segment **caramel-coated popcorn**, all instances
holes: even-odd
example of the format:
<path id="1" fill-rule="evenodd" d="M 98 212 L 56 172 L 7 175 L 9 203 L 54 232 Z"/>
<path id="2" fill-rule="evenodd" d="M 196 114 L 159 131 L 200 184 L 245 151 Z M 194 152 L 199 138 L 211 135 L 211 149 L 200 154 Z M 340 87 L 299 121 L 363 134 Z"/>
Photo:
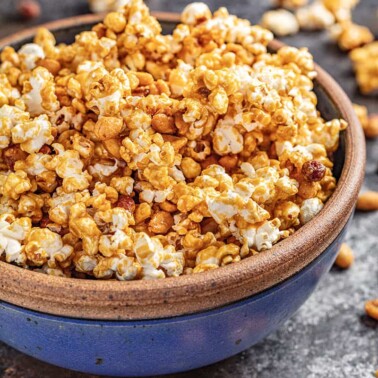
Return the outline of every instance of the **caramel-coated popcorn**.
<path id="1" fill-rule="evenodd" d="M 321 0 L 322 4 L 331 12 L 333 13 L 337 21 L 339 22 L 351 20 L 351 13 L 353 9 L 359 2 L 359 0 Z"/>
<path id="2" fill-rule="evenodd" d="M 349 56 L 352 61 L 356 75 L 357 82 L 359 86 L 360 90 L 363 94 L 367 94 L 378 90 L 378 41 L 374 41 L 362 47 L 354 49 L 350 52 Z"/>
<path id="3" fill-rule="evenodd" d="M 302 29 L 309 30 L 319 30 L 324 29 L 334 24 L 335 20 L 334 14 L 321 2 L 315 1 L 309 5 L 301 8 L 296 11 L 296 16 L 299 24 Z"/>
<path id="4" fill-rule="evenodd" d="M 292 34 L 296 34 L 299 30 L 299 25 L 297 20 L 295 16 L 290 12 L 284 9 L 280 9 L 278 10 L 274 10 L 266 12 L 263 16 L 261 20 L 261 25 L 266 28 L 270 30 L 275 34 L 279 36 L 284 36 Z"/>
<path id="5" fill-rule="evenodd" d="M 336 40 L 338 44 L 341 49 L 349 51 L 366 44 L 371 42 L 374 40 L 374 36 L 371 31 L 367 27 L 360 25 L 354 23 L 349 21 L 345 21 L 335 25 L 331 29 L 331 33 L 332 37 Z"/>
<path id="6" fill-rule="evenodd" d="M 189 4 L 182 13 L 182 21 L 170 35 L 163 35 L 159 24 L 141 0 L 130 0 L 117 11 L 113 8 L 122 2 L 112 0 L 105 4 L 113 9 L 101 23 L 78 35 L 71 45 L 57 45 L 54 36 L 44 28 L 38 31 L 34 41 L 17 51 L 9 47 L 1 53 L 0 80 L 0 260 L 55 276 L 127 280 L 171 277 L 208 271 L 232 263 L 270 248 L 308 222 L 320 212 L 336 186 L 331 158 L 338 145 L 340 132 L 347 126 L 344 120 L 324 120 L 319 114 L 312 81 L 316 75 L 311 54 L 305 49 L 283 47 L 273 54 L 266 49 L 273 36 L 270 31 L 229 14 L 223 7 L 213 14 L 204 3 Z M 323 27 L 334 21 L 334 15 L 323 7 L 320 12 L 327 12 L 327 20 L 313 18 L 308 24 L 312 27 Z M 287 6 L 301 6 L 305 1 L 282 1 Z"/>

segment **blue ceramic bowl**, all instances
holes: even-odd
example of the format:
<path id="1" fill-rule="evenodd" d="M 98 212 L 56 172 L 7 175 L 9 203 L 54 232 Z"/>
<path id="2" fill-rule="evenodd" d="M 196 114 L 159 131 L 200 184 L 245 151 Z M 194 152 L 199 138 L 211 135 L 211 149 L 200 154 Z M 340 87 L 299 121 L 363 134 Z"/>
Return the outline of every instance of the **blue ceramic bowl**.
<path id="1" fill-rule="evenodd" d="M 346 226 L 326 250 L 314 261 L 297 274 L 270 289 L 246 299 L 220 308 L 195 314 L 156 320 L 128 321 L 104 321 L 84 320 L 48 315 L 0 302 L 0 339 L 16 349 L 43 361 L 66 368 L 93 374 L 117 376 L 146 376 L 182 372 L 214 363 L 236 354 L 253 345 L 278 328 L 297 311 L 313 291 L 321 278 L 331 268 L 346 231 Z"/>
<path id="2" fill-rule="evenodd" d="M 318 67 L 316 90 L 319 102 L 318 107 L 325 119 L 341 117 L 347 120 L 349 127 L 341 136 L 340 145 L 335 155 L 334 173 L 338 180 L 338 186 L 321 213 L 292 236 L 266 251 L 237 263 L 206 273 L 156 281 L 112 282 L 66 279 L 39 274 L 0 262 L 0 340 L 21 351 L 36 358 L 61 367 L 94 374 L 118 376 L 144 376 L 180 372 L 211 364 L 241 352 L 274 331 L 300 307 L 313 291 L 320 279 L 331 268 L 348 226 L 362 181 L 365 159 L 363 135 L 350 102 L 336 83 Z M 49 25 L 59 41 L 67 41 L 80 31 L 88 29 L 97 21 L 96 15 L 60 21 Z M 30 41 L 36 30 L 28 30 L 0 41 L 0 47 L 10 44 L 17 48 Z M 172 29 L 172 23 L 164 22 L 165 29 Z"/>

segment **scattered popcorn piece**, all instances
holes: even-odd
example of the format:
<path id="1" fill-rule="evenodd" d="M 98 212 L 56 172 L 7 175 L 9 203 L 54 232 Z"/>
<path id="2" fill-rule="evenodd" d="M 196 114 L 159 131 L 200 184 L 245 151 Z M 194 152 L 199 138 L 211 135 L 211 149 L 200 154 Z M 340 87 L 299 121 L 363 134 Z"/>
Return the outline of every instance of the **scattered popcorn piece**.
<path id="1" fill-rule="evenodd" d="M 335 263 L 338 267 L 343 269 L 347 269 L 353 264 L 354 260 L 354 255 L 352 250 L 346 243 L 342 243 L 342 244 L 338 253 Z"/>
<path id="2" fill-rule="evenodd" d="M 362 47 L 354 49 L 350 52 L 349 56 L 352 61 L 356 75 L 357 82 L 359 86 L 360 91 L 364 94 L 368 94 L 378 90 L 378 72 L 377 68 L 378 50 L 378 41 L 374 41 Z"/>
<path id="3" fill-rule="evenodd" d="M 125 5 L 130 1 L 128 0 L 88 0 L 89 2 L 90 10 L 94 13 L 103 13 L 112 11 L 116 11 L 120 8 Z"/>
<path id="4" fill-rule="evenodd" d="M 378 210 L 378 192 L 371 191 L 367 191 L 359 195 L 356 206 L 358 210 L 365 211 L 371 211 Z"/>
<path id="5" fill-rule="evenodd" d="M 364 132 L 365 136 L 370 139 L 371 138 L 372 139 L 378 137 L 378 114 L 374 114 L 368 115 L 368 111 L 366 107 L 362 105 L 354 104 L 353 103 L 353 107 L 359 120 Z"/>
<path id="6" fill-rule="evenodd" d="M 335 20 L 334 16 L 320 1 L 315 1 L 315 2 L 305 7 L 301 8 L 296 11 L 296 16 L 300 27 L 305 30 L 317 30 L 324 29 L 334 24 Z"/>
<path id="7" fill-rule="evenodd" d="M 295 16 L 290 12 L 284 9 L 280 9 L 278 10 L 274 10 L 266 12 L 263 16 L 260 22 L 262 26 L 272 31 L 276 35 L 280 36 L 284 36 L 292 34 L 296 34 L 299 30 L 299 25 L 297 20 Z"/>
<path id="8" fill-rule="evenodd" d="M 359 0 L 321 0 L 323 5 L 330 11 L 332 12 L 338 22 L 347 21 L 351 19 L 351 12 L 354 7 L 358 4 Z"/>
<path id="9" fill-rule="evenodd" d="M 186 6 L 182 12 L 181 17 L 181 21 L 185 24 L 191 25 L 195 25 L 211 18 L 212 16 L 211 12 L 207 5 L 205 3 L 199 2 L 195 2 Z"/>
<path id="10" fill-rule="evenodd" d="M 353 108 L 363 129 L 365 130 L 365 129 L 368 125 L 369 121 L 368 116 L 368 111 L 366 106 L 365 108 L 365 106 L 353 103 Z"/>
<path id="11" fill-rule="evenodd" d="M 330 31 L 332 36 L 337 42 L 340 48 L 340 49 L 348 51 L 356 48 L 371 42 L 374 40 L 374 36 L 371 31 L 367 27 L 355 24 L 348 21 L 346 21 L 341 23 L 333 25 Z"/>

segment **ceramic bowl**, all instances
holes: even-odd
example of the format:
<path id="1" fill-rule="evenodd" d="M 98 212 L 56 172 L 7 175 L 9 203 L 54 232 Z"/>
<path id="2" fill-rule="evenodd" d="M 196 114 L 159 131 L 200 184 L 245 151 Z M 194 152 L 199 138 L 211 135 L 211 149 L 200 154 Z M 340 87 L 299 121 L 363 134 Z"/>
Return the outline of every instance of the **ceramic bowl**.
<path id="1" fill-rule="evenodd" d="M 276 329 L 296 311 L 310 295 L 323 275 L 330 269 L 346 231 L 364 175 L 365 153 L 364 137 L 348 98 L 330 76 L 317 66 L 318 75 L 315 86 L 319 102 L 318 107 L 325 119 L 343 117 L 349 124 L 347 130 L 342 132 L 339 149 L 335 155 L 335 174 L 338 179 L 337 188 L 320 213 L 311 221 L 287 239 L 282 241 L 269 250 L 235 264 L 200 274 L 153 281 L 134 281 L 130 282 L 85 280 L 54 277 L 29 271 L 0 261 L 0 339 L 11 346 L 38 359 L 63 367 L 88 373 L 118 376 L 144 376 L 180 372 L 207 365 L 234 355 L 251 346 Z M 89 15 L 54 22 L 46 25 L 55 35 L 59 42 L 71 42 L 75 34 L 88 29 L 99 20 L 98 16 Z M 30 29 L 0 40 L 0 49 L 7 44 L 18 48 L 32 39 L 36 29 Z M 157 14 L 166 30 L 171 30 L 177 20 L 177 14 Z M 277 49 L 279 43 L 275 41 L 270 46 L 272 50 Z"/>

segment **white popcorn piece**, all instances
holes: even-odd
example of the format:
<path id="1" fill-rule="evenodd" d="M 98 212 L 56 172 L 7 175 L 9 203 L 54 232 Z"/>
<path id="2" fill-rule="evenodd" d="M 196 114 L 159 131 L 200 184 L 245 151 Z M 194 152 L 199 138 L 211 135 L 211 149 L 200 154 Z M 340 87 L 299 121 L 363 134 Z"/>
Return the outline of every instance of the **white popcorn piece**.
<path id="1" fill-rule="evenodd" d="M 32 120 L 27 122 L 17 124 L 12 130 L 12 139 L 13 143 L 20 143 L 21 149 L 31 154 L 37 152 L 45 144 L 51 144 L 54 138 L 51 133 L 51 125 L 46 115 L 41 115 Z"/>
<path id="2" fill-rule="evenodd" d="M 23 218 L 15 219 L 12 215 L 8 214 L 2 214 L 0 217 L 0 256 L 5 252 L 5 258 L 7 262 L 13 262 L 20 265 L 24 263 L 26 259 L 25 255 L 22 250 L 22 242 L 27 236 L 30 231 L 31 227 L 31 223 L 30 219 Z"/>
<path id="3" fill-rule="evenodd" d="M 201 2 L 195 2 L 186 6 L 183 11 L 181 15 L 181 19 L 183 23 L 190 25 L 194 25 L 209 19 L 212 17 L 211 11 L 210 10 L 206 4 Z"/>
<path id="4" fill-rule="evenodd" d="M 181 252 L 176 252 L 172 246 L 163 247 L 158 239 L 154 238 L 150 238 L 147 234 L 143 233 L 136 234 L 135 243 L 135 253 L 138 261 L 141 265 L 143 269 L 142 273 L 143 275 L 143 279 L 150 279 L 165 278 L 165 273 L 158 267 L 163 267 L 166 271 L 168 276 L 177 276 L 181 274 L 183 270 L 184 259 Z"/>
<path id="5" fill-rule="evenodd" d="M 37 116 L 46 113 L 56 112 L 59 109 L 60 105 L 55 94 L 55 88 L 54 79 L 51 73 L 45 67 L 39 67 L 33 70 L 28 82 L 24 83 L 24 94 L 21 96 L 26 106 L 28 112 L 33 116 Z"/>
<path id="6" fill-rule="evenodd" d="M 307 223 L 315 217 L 322 209 L 324 205 L 319 198 L 311 198 L 310 199 L 306 199 L 302 204 L 300 210 L 300 219 L 302 224 L 306 224 Z"/>
<path id="7" fill-rule="evenodd" d="M 214 149 L 219 155 L 236 154 L 242 151 L 243 147 L 243 137 L 234 125 L 232 120 L 228 119 L 223 119 L 218 122 L 216 127 L 214 131 L 213 140 L 213 145 Z"/>
<path id="8" fill-rule="evenodd" d="M 4 148 L 8 147 L 11 141 L 11 133 L 14 126 L 20 123 L 28 121 L 30 117 L 28 113 L 21 110 L 15 107 L 7 105 L 3 105 L 0 109 L 0 148 Z"/>
<path id="9" fill-rule="evenodd" d="M 281 234 L 279 230 L 279 221 L 277 226 L 276 222 L 272 221 L 268 221 L 263 225 L 259 227 L 256 231 L 255 242 L 257 250 L 260 251 L 272 248 L 273 244 L 277 242 L 281 238 Z"/>
<path id="10" fill-rule="evenodd" d="M 78 191 L 86 189 L 89 185 L 89 181 L 91 177 L 87 172 L 83 172 L 84 165 L 82 161 L 78 152 L 73 150 L 64 150 L 64 148 L 61 144 L 55 143 L 51 146 L 55 149 L 56 154 L 51 161 L 47 164 L 47 168 L 56 171 L 57 175 L 63 179 L 63 187 L 67 193 L 72 192 Z"/>
<path id="11" fill-rule="evenodd" d="M 115 160 L 113 165 L 109 165 L 105 164 L 97 163 L 92 166 L 89 166 L 88 170 L 91 175 L 98 174 L 96 175 L 107 177 L 111 176 L 111 175 L 119 169 L 118 162 L 119 161 Z"/>
<path id="12" fill-rule="evenodd" d="M 324 29 L 334 24 L 335 20 L 334 16 L 320 1 L 315 1 L 315 2 L 305 7 L 301 8 L 297 10 L 296 15 L 298 22 L 301 28 L 307 30 L 313 30 Z"/>
<path id="13" fill-rule="evenodd" d="M 299 25 L 297 20 L 295 16 L 290 12 L 284 9 L 280 9 L 278 10 L 274 10 L 266 12 L 263 16 L 261 20 L 261 25 L 272 31 L 276 35 L 280 36 L 284 36 L 292 34 L 296 34 L 299 30 Z"/>
<path id="14" fill-rule="evenodd" d="M 45 58 L 45 54 L 41 46 L 38 45 L 34 43 L 30 43 L 22 46 L 20 50 L 18 52 L 20 58 L 24 65 L 26 69 L 30 71 L 34 69 L 36 66 L 37 61 L 40 59 L 44 59 Z"/>
<path id="15" fill-rule="evenodd" d="M 242 171 L 246 176 L 250 178 L 254 178 L 256 174 L 256 172 L 252 164 L 245 162 L 243 162 L 240 166 L 240 167 Z"/>

